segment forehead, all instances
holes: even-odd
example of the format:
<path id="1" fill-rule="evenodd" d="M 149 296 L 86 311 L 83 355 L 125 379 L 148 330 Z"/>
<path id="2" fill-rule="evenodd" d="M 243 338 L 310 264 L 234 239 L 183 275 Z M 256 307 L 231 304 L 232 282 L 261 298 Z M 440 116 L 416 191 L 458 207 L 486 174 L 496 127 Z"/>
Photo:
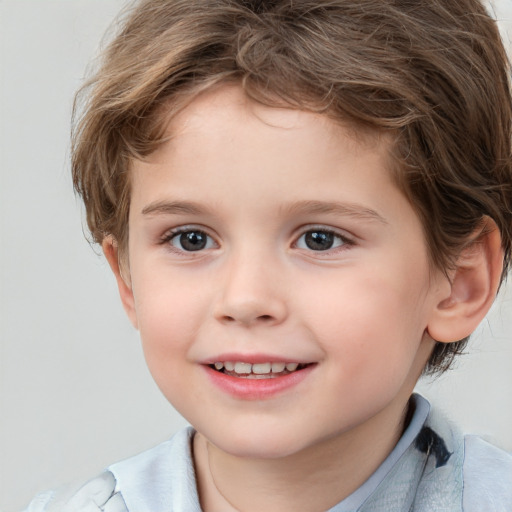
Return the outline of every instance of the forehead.
<path id="1" fill-rule="evenodd" d="M 327 115 L 281 106 L 264 105 L 249 98 L 239 86 L 223 86 L 200 94 L 168 122 L 165 142 L 143 161 L 134 161 L 132 181 L 132 202 L 142 194 L 178 196 L 189 186 L 193 186 L 195 196 L 208 200 L 215 198 L 216 192 L 266 194 L 267 199 L 279 202 L 286 192 L 289 199 L 315 199 L 318 194 L 333 201 L 342 198 L 349 202 L 348 185 L 361 182 L 362 188 L 375 178 L 370 175 L 377 173 L 383 175 L 378 179 L 385 182 L 391 181 L 390 137 L 378 133 L 361 130 L 345 122 L 335 120 Z M 338 168 L 343 169 L 343 175 L 335 176 Z M 329 182 L 334 185 L 333 178 L 337 185 L 329 190 Z"/>
<path id="2" fill-rule="evenodd" d="M 253 126 L 258 122 L 276 129 L 289 130 L 293 137 L 293 129 L 298 131 L 308 123 L 310 129 L 314 125 L 330 137 L 338 137 L 341 130 L 345 139 L 353 144 L 353 149 L 364 151 L 382 151 L 383 155 L 387 151 L 392 150 L 394 137 L 392 133 L 341 118 L 330 111 L 318 114 L 314 109 L 315 102 L 311 100 L 311 106 L 300 109 L 278 98 L 254 99 L 237 83 L 220 83 L 209 87 L 202 92 L 192 91 L 178 102 L 177 113 L 168 115 L 164 108 L 160 113 L 165 132 L 164 140 L 169 140 L 176 148 L 182 135 L 192 135 L 194 131 L 208 132 L 209 137 L 221 137 L 218 128 L 220 123 L 238 123 L 240 128 Z M 162 156 L 161 146 L 148 157 L 153 161 Z"/>

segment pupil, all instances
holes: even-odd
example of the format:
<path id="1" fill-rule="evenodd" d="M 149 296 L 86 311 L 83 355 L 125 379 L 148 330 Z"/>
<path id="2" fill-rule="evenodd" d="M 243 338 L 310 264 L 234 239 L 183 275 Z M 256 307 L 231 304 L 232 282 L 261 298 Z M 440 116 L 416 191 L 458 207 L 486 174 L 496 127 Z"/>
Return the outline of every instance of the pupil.
<path id="1" fill-rule="evenodd" d="M 313 231 L 307 233 L 305 237 L 305 242 L 308 248 L 314 250 L 320 251 L 323 250 L 327 250 L 331 248 L 333 244 L 334 240 L 334 236 L 332 233 L 321 231 Z"/>
<path id="2" fill-rule="evenodd" d="M 192 231 L 190 232 L 182 233 L 180 236 L 180 242 L 183 248 L 188 251 L 197 251 L 203 249 L 206 245 L 207 239 L 204 233 Z"/>

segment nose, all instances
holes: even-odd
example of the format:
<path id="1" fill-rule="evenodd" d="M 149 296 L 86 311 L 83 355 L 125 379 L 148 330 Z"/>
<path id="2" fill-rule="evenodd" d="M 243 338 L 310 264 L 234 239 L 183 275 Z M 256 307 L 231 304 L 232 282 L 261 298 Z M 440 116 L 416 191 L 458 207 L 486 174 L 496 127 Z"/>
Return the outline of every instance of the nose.
<path id="1" fill-rule="evenodd" d="M 262 325 L 276 325 L 282 323 L 288 315 L 283 279 L 276 265 L 256 255 L 246 255 L 230 261 L 225 271 L 225 275 L 215 308 L 215 318 L 222 323 L 247 326 Z"/>

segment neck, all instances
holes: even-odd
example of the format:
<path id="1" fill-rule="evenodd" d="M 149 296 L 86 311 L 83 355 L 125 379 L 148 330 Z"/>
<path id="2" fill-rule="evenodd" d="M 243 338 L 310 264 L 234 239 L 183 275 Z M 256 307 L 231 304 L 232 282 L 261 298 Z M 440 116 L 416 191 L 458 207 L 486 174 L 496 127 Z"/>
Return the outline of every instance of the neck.
<path id="1" fill-rule="evenodd" d="M 386 410 L 349 432 L 319 442 L 291 455 L 276 459 L 263 459 L 239 457 L 226 453 L 204 438 L 201 434 L 196 434 L 194 442 L 194 454 L 201 504 L 205 512 L 214 512 L 220 510 L 232 512 L 254 512 L 264 510 L 268 512 L 287 511 L 302 512 L 323 511 L 330 508 L 353 492 L 365 482 L 391 452 L 403 432 L 407 402 L 401 402 L 391 410 Z"/>

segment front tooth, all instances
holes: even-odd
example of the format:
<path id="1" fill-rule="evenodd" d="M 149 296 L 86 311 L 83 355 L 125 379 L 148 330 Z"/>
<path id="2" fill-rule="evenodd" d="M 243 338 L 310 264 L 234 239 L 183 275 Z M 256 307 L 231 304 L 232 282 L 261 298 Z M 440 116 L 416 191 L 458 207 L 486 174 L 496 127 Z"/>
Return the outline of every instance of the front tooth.
<path id="1" fill-rule="evenodd" d="M 279 373 L 285 370 L 286 364 L 284 363 L 279 362 L 275 362 L 271 364 L 271 369 L 272 373 Z"/>
<path id="2" fill-rule="evenodd" d="M 289 371 L 295 371 L 298 367 L 299 366 L 298 363 L 287 363 L 286 365 L 286 369 Z"/>
<path id="3" fill-rule="evenodd" d="M 242 374 L 250 374 L 252 369 L 252 364 L 248 363 L 240 362 L 236 362 L 234 366 L 234 369 L 235 373 Z"/>
<path id="4" fill-rule="evenodd" d="M 255 374 L 266 374 L 270 373 L 271 369 L 271 363 L 261 363 L 259 364 L 253 364 L 252 367 L 252 372 Z"/>
<path id="5" fill-rule="evenodd" d="M 224 366 L 225 365 L 221 362 L 216 362 L 214 365 L 217 370 L 222 370 Z"/>
<path id="6" fill-rule="evenodd" d="M 233 371 L 235 368 L 235 364 L 232 362 L 224 362 L 224 368 L 228 371 Z"/>

